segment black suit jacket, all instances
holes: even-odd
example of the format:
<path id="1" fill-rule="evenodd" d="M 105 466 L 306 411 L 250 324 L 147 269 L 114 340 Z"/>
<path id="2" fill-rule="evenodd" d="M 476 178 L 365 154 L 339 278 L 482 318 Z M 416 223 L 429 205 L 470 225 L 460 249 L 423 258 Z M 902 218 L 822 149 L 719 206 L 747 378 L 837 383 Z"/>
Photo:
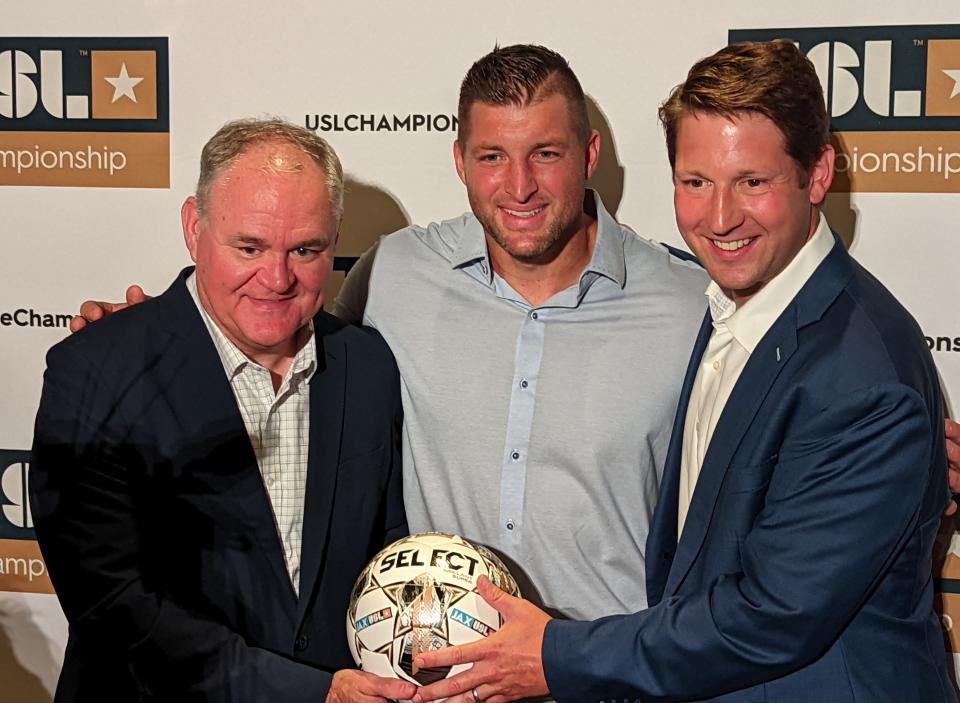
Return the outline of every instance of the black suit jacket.
<path id="1" fill-rule="evenodd" d="M 71 630 L 57 694 L 57 701 L 127 700 L 216 701 L 324 701 L 334 670 L 353 666 L 345 640 L 344 618 L 353 581 L 377 549 L 405 533 L 399 455 L 401 413 L 398 371 L 389 349 L 376 332 L 347 325 L 322 312 L 314 319 L 319 367 L 310 382 L 310 428 L 299 599 L 291 586 L 271 506 L 239 411 L 214 344 L 184 283 L 189 269 L 160 297 L 109 318 L 51 348 L 36 425 L 31 468 L 31 500 L 37 535 Z"/>

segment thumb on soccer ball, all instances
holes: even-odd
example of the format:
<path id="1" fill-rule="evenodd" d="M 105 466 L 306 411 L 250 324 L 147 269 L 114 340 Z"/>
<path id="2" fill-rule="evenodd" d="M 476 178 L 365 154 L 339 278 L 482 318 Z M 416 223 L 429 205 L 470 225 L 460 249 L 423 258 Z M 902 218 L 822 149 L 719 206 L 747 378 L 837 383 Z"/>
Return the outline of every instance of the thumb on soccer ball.
<path id="1" fill-rule="evenodd" d="M 477 590 L 483 599 L 503 616 L 508 617 L 515 612 L 515 603 L 518 599 L 511 596 L 494 585 L 488 577 L 482 575 L 478 578 L 477 585 Z"/>

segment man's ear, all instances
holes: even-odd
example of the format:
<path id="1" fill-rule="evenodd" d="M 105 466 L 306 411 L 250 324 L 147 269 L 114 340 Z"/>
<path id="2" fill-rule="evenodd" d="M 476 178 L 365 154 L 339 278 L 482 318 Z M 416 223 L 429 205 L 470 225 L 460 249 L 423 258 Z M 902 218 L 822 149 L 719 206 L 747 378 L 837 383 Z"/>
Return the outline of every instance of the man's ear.
<path id="1" fill-rule="evenodd" d="M 197 250 L 199 239 L 201 232 L 201 219 L 196 198 L 195 196 L 189 196 L 184 202 L 181 209 L 181 218 L 184 240 L 192 260 L 197 263 Z"/>
<path id="2" fill-rule="evenodd" d="M 598 165 L 600 155 L 601 139 L 597 130 L 592 130 L 591 134 L 586 144 L 585 161 L 585 180 L 589 180 L 594 173 Z"/>
<path id="3" fill-rule="evenodd" d="M 809 173 L 810 203 L 816 206 L 821 204 L 829 190 L 834 176 L 835 152 L 832 145 L 828 145 L 823 148 L 819 157 L 813 165 Z"/>
<path id="4" fill-rule="evenodd" d="M 463 155 L 459 139 L 455 139 L 453 145 L 453 152 L 456 170 L 461 182 L 465 183 L 464 164 Z"/>

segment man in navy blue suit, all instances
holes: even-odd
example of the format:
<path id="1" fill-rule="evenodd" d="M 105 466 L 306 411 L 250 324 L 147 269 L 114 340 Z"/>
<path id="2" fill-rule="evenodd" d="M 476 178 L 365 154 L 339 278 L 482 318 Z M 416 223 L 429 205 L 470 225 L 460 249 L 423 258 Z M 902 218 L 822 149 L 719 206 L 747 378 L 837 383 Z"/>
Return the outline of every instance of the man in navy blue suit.
<path id="1" fill-rule="evenodd" d="M 422 667 L 475 660 L 475 666 L 458 677 L 423 688 L 414 701 L 450 696 L 458 703 L 500 702 L 549 692 L 559 701 L 715 701 L 798 703 L 810 701 L 956 701 L 939 624 L 933 609 L 932 546 L 948 495 L 941 395 L 934 366 L 918 325 L 886 289 L 848 255 L 818 209 L 832 182 L 834 161 L 822 91 L 813 67 L 792 43 L 734 44 L 697 63 L 660 110 L 674 176 L 676 217 L 682 236 L 709 272 L 708 310 L 687 371 L 646 553 L 648 610 L 588 622 L 554 621 L 534 607 L 484 585 L 484 593 L 507 618 L 503 630 L 480 643 L 421 656 Z"/>
<path id="2" fill-rule="evenodd" d="M 103 700 L 297 703 L 396 698 L 412 695 L 413 685 L 353 671 L 342 624 L 354 579 L 376 550 L 406 533 L 399 461 L 401 413 L 398 369 L 383 339 L 373 330 L 346 325 L 321 310 L 342 214 L 342 169 L 328 143 L 305 129 L 276 120 L 246 120 L 225 125 L 204 147 L 197 191 L 182 207 L 183 234 L 196 269 L 186 269 L 163 295 L 61 342 L 50 351 L 35 434 L 31 472 L 31 500 L 37 535 L 71 631 L 55 700 L 65 702 Z"/>

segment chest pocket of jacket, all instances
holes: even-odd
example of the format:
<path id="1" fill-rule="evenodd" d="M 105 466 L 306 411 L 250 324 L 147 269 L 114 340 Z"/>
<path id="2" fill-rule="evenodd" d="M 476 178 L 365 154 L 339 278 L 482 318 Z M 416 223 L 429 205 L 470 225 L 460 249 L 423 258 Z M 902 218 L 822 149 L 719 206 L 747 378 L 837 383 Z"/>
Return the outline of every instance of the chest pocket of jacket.
<path id="1" fill-rule="evenodd" d="M 724 478 L 722 489 L 723 493 L 733 493 L 738 494 L 755 492 L 765 490 L 769 484 L 773 471 L 778 460 L 778 453 L 762 461 L 745 465 L 741 464 L 729 467 Z"/>
<path id="2" fill-rule="evenodd" d="M 725 475 L 714 513 L 714 520 L 723 525 L 736 535 L 746 534 L 758 513 L 762 510 L 770 480 L 777 462 L 776 455 L 761 462 L 745 465 L 731 466 Z"/>

